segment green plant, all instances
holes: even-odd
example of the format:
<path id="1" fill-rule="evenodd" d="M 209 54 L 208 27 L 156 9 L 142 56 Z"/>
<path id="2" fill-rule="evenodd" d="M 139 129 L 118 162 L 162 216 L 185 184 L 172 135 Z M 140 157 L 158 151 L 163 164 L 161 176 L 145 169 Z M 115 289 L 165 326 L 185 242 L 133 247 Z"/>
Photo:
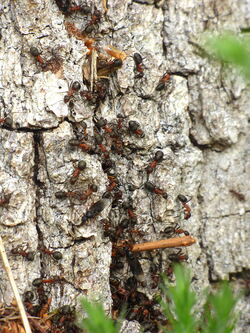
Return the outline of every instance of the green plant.
<path id="1" fill-rule="evenodd" d="M 176 278 L 176 282 L 175 286 L 171 286 L 167 279 L 163 277 L 163 284 L 162 288 L 167 300 L 161 300 L 160 303 L 164 313 L 170 322 L 170 329 L 163 329 L 164 332 L 185 333 L 192 333 L 196 332 L 209 333 L 229 333 L 233 331 L 236 323 L 236 313 L 235 315 L 234 310 L 237 300 L 227 282 L 223 282 L 216 293 L 211 293 L 207 295 L 207 300 L 199 318 L 194 312 L 194 307 L 196 303 L 196 297 L 190 286 L 191 284 L 190 276 L 189 272 L 179 265 L 174 267 L 174 273 Z"/>
<path id="2" fill-rule="evenodd" d="M 197 320 L 193 314 L 193 307 L 196 302 L 196 297 L 194 292 L 190 288 L 190 275 L 188 271 L 183 269 L 183 266 L 177 265 L 174 269 L 175 279 L 176 277 L 176 282 L 175 286 L 171 286 L 166 277 L 163 276 L 162 290 L 166 298 L 165 300 L 160 300 L 160 304 L 162 308 L 164 314 L 169 321 L 171 326 L 171 330 L 164 330 L 164 332 L 187 333 L 191 333 L 196 332 L 198 325 Z"/>
<path id="3" fill-rule="evenodd" d="M 200 310 L 200 314 L 195 313 L 195 306 L 197 302 L 197 298 L 195 294 L 191 289 L 191 284 L 190 273 L 180 265 L 175 265 L 174 272 L 176 282 L 174 286 L 164 276 L 162 286 L 163 296 L 159 301 L 163 313 L 168 320 L 169 324 L 161 329 L 164 333 L 194 333 L 198 332 L 205 333 L 229 333 L 233 331 L 236 323 L 236 315 L 234 311 L 237 300 L 228 284 L 224 281 L 215 293 L 208 293 L 204 307 Z M 86 330 L 89 333 L 119 333 L 119 325 L 115 324 L 112 319 L 108 318 L 105 314 L 103 307 L 99 304 L 95 304 L 88 302 L 85 298 L 81 302 L 84 310 L 88 317 L 80 321 L 79 327 Z"/>
<path id="4" fill-rule="evenodd" d="M 106 316 L 102 305 L 97 303 L 92 303 L 90 302 L 86 299 L 81 299 L 81 304 L 84 310 L 87 314 L 86 318 L 81 319 L 78 325 L 81 329 L 85 329 L 87 332 L 92 333 L 118 333 L 119 331 L 119 324 L 115 324 L 114 321 Z"/>
<path id="5" fill-rule="evenodd" d="M 205 49 L 217 59 L 225 63 L 228 63 L 234 66 L 239 68 L 247 79 L 250 79 L 250 39 L 248 34 L 244 34 L 239 37 L 231 33 L 224 33 L 218 36 L 212 35 L 208 36 L 210 37 L 205 37 Z"/>

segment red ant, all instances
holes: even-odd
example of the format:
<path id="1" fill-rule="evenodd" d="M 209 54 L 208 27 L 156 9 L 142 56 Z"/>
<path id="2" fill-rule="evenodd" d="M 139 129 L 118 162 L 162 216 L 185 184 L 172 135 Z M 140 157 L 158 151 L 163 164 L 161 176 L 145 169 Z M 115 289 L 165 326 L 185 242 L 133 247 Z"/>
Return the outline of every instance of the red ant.
<path id="1" fill-rule="evenodd" d="M 186 261 L 188 260 L 188 256 L 183 253 L 182 252 L 181 248 L 177 253 L 170 254 L 168 255 L 168 259 L 173 262 L 177 262 Z"/>
<path id="2" fill-rule="evenodd" d="M 136 235 L 141 237 L 145 235 L 145 232 L 142 231 L 138 229 L 129 229 L 128 232 Z"/>
<path id="3" fill-rule="evenodd" d="M 124 154 L 123 153 L 124 143 L 120 137 L 118 135 L 117 137 L 113 136 L 112 137 L 112 141 L 111 150 L 116 153 L 120 155 Z"/>
<path id="4" fill-rule="evenodd" d="M 60 11 L 65 14 L 67 13 L 70 5 L 70 1 L 68 0 L 55 0 L 56 3 Z"/>
<path id="5" fill-rule="evenodd" d="M 107 125 L 107 120 L 101 117 L 95 124 L 98 129 L 102 129 L 107 133 L 111 134 L 113 131 L 113 129 L 108 126 Z"/>
<path id="6" fill-rule="evenodd" d="M 178 224 L 177 224 L 173 227 L 170 226 L 165 228 L 163 232 L 165 234 L 171 235 L 176 234 L 185 234 L 185 236 L 189 236 L 190 235 L 189 232 L 183 229 L 182 230 Z"/>
<path id="7" fill-rule="evenodd" d="M 178 195 L 178 197 L 177 197 L 182 204 L 184 208 L 184 219 L 186 220 L 190 218 L 191 216 L 191 209 L 189 205 L 186 203 L 191 200 L 189 200 L 183 195 Z"/>
<path id="8" fill-rule="evenodd" d="M 125 116 L 123 116 L 123 115 L 119 113 L 118 115 L 117 113 L 117 119 L 118 117 L 117 123 L 117 127 L 119 130 L 123 128 L 123 123 Z"/>
<path id="9" fill-rule="evenodd" d="M 158 91 L 160 91 L 164 89 L 166 85 L 166 84 L 170 79 L 170 74 L 166 73 L 160 80 L 156 88 L 154 88 Z"/>
<path id="10" fill-rule="evenodd" d="M 69 191 L 67 192 L 63 191 L 59 191 L 55 193 L 55 197 L 58 199 L 74 198 L 79 198 L 80 194 L 79 192 L 75 192 Z"/>
<path id="11" fill-rule="evenodd" d="M 95 192 L 97 192 L 98 188 L 96 185 L 92 184 L 93 185 L 88 185 L 88 189 L 81 195 L 80 200 L 87 200 L 89 196 L 90 196 Z"/>
<path id="12" fill-rule="evenodd" d="M 45 65 L 45 61 L 44 60 L 41 56 L 41 52 L 35 47 L 31 47 L 30 50 L 31 55 L 34 56 L 37 61 L 38 62 L 42 65 Z"/>
<path id="13" fill-rule="evenodd" d="M 84 14 L 90 14 L 91 12 L 91 7 L 87 6 L 83 6 L 77 5 L 79 6 L 74 6 L 70 7 L 67 9 L 67 13 L 80 12 Z"/>
<path id="14" fill-rule="evenodd" d="M 52 299 L 50 296 L 47 300 L 47 302 L 44 302 L 44 305 L 43 303 L 38 314 L 38 317 L 43 318 L 45 314 L 46 314 L 50 311 L 49 310 L 52 300 Z"/>
<path id="15" fill-rule="evenodd" d="M 75 93 L 80 90 L 81 86 L 79 82 L 78 81 L 74 81 L 71 85 L 69 91 L 68 89 L 67 95 L 64 96 L 64 102 L 67 103 L 68 103 Z"/>
<path id="16" fill-rule="evenodd" d="M 62 255 L 61 252 L 57 251 L 55 251 L 49 250 L 45 248 L 41 248 L 40 251 L 46 254 L 51 256 L 56 260 L 60 260 L 62 259 Z"/>
<path id="17" fill-rule="evenodd" d="M 96 25 L 100 22 L 101 18 L 101 13 L 100 11 L 96 9 L 93 13 L 91 17 L 91 19 L 87 24 L 84 30 L 84 32 L 89 33 L 90 33 L 95 29 L 95 25 Z"/>
<path id="18" fill-rule="evenodd" d="M 156 151 L 154 158 L 154 159 L 146 168 L 146 170 L 148 174 L 153 172 L 153 171 L 160 162 L 162 162 L 163 158 L 164 155 L 162 151 Z"/>
<path id="19" fill-rule="evenodd" d="M 93 104 L 97 103 L 96 102 L 96 98 L 95 94 L 87 90 L 82 90 L 80 93 L 81 97 L 85 98 L 87 101 Z"/>
<path id="20" fill-rule="evenodd" d="M 118 206 L 121 201 L 123 195 L 122 191 L 116 189 L 116 191 L 114 192 L 112 204 L 112 208 L 114 208 Z"/>
<path id="21" fill-rule="evenodd" d="M 155 187 L 155 185 L 149 181 L 144 184 L 145 189 L 151 192 L 152 193 L 154 193 L 158 195 L 162 195 L 163 198 L 166 199 L 168 198 L 168 194 L 163 190 L 159 188 Z"/>
<path id="22" fill-rule="evenodd" d="M 231 189 L 228 191 L 233 194 L 239 201 L 245 201 L 245 197 L 242 193 L 235 191 L 237 190 Z"/>
<path id="23" fill-rule="evenodd" d="M 71 177 L 70 182 L 72 184 L 74 184 L 77 180 L 82 170 L 83 171 L 86 167 L 86 162 L 82 160 L 81 159 L 78 163 L 77 169 L 76 167 Z"/>
<path id="24" fill-rule="evenodd" d="M 144 132 L 140 129 L 140 124 L 138 122 L 134 121 L 129 121 L 129 131 L 141 138 L 145 137 L 144 136 Z"/>
<path id="25" fill-rule="evenodd" d="M 71 139 L 70 141 L 69 139 L 69 145 L 74 147 L 75 146 L 81 148 L 84 152 L 88 152 L 92 151 L 92 147 L 91 147 L 87 144 L 79 141 L 75 139 Z"/>
<path id="26" fill-rule="evenodd" d="M 1 198 L 0 199 L 0 206 L 7 206 L 9 204 L 11 196 L 11 194 L 7 194 L 9 195 L 5 195 Z"/>
<path id="27" fill-rule="evenodd" d="M 128 215 L 131 221 L 135 222 L 137 221 L 137 217 L 133 210 L 132 204 L 129 202 L 123 202 L 123 208 L 127 210 Z"/>
<path id="28" fill-rule="evenodd" d="M 142 78 L 144 74 L 143 72 L 144 70 L 143 66 L 142 59 L 141 55 L 138 53 L 134 53 L 133 58 L 136 65 L 136 69 L 139 74 L 135 77 L 140 78 Z"/>
<path id="29" fill-rule="evenodd" d="M 11 252 L 13 255 L 20 255 L 27 259 L 29 261 L 33 261 L 35 256 L 35 253 L 33 252 L 27 252 L 23 250 L 17 249 L 12 249 Z"/>
<path id="30" fill-rule="evenodd" d="M 102 153 L 103 153 L 105 158 L 109 158 L 109 154 L 106 147 L 102 144 L 103 140 L 103 138 L 100 134 L 96 133 L 95 136 L 95 140 Z"/>
<path id="31" fill-rule="evenodd" d="M 107 187 L 107 191 L 111 192 L 112 191 L 118 186 L 118 184 L 117 180 L 115 176 L 108 176 L 109 181 L 109 185 Z"/>
<path id="32" fill-rule="evenodd" d="M 7 127 L 11 127 L 13 123 L 12 118 L 8 117 L 4 117 L 6 118 L 0 118 L 0 124 L 2 124 Z"/>
<path id="33" fill-rule="evenodd" d="M 38 287 L 42 284 L 49 284 L 60 283 L 66 280 L 65 279 L 65 278 L 61 276 L 55 276 L 55 277 L 47 279 L 43 279 L 39 278 L 33 280 L 32 285 L 36 287 Z"/>
<path id="34" fill-rule="evenodd" d="M 97 76 L 99 77 L 106 76 L 112 73 L 122 67 L 123 63 L 124 62 L 120 59 L 113 59 L 115 60 L 107 61 L 99 61 L 97 65 Z"/>

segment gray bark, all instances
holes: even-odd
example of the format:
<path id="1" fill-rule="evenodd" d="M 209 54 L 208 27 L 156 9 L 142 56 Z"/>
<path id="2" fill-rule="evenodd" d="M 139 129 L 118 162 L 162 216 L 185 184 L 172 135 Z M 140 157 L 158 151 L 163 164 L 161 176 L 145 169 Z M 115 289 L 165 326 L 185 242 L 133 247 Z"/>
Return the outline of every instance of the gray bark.
<path id="1" fill-rule="evenodd" d="M 189 258 L 187 266 L 191 268 L 194 279 L 193 287 L 198 291 L 222 279 L 233 279 L 236 290 L 247 279 L 244 275 L 250 270 L 249 235 L 249 165 L 249 122 L 250 98 L 246 84 L 233 69 L 228 69 L 202 55 L 199 45 L 202 32 L 229 29 L 236 32 L 250 25 L 249 1 L 226 0 L 222 1 L 157 1 L 131 1 L 109 0 L 107 13 L 98 26 L 101 47 L 111 45 L 129 54 L 122 66 L 110 81 L 110 95 L 98 109 L 96 115 L 114 122 L 118 113 L 139 122 L 146 136 L 142 139 L 125 134 L 125 144 L 134 143 L 142 150 L 125 158 L 115 155 L 116 171 L 124 193 L 124 201 L 131 195 L 138 219 L 138 228 L 146 232 L 143 241 L 162 238 L 161 231 L 177 222 L 197 239 L 197 244 L 187 249 Z M 0 85 L 1 117 L 12 116 L 13 126 L 1 128 L 0 181 L 1 196 L 11 194 L 9 205 L 1 207 L 0 229 L 20 292 L 32 289 L 32 281 L 39 276 L 63 276 L 67 283 L 51 286 L 52 306 L 57 307 L 66 304 L 77 304 L 80 294 L 104 302 L 107 311 L 111 306 L 109 279 L 109 267 L 111 259 L 111 243 L 104 237 L 100 220 L 109 216 L 116 225 L 127 214 L 117 208 L 111 211 L 111 200 L 107 201 L 105 208 L 98 217 L 79 227 L 83 213 L 105 193 L 108 180 L 101 167 L 101 158 L 97 155 L 90 155 L 78 149 L 71 150 L 67 142 L 74 137 L 73 124 L 84 120 L 88 126 L 89 142 L 93 142 L 93 107 L 76 96 L 73 111 L 63 100 L 72 81 L 82 81 L 82 67 L 86 60 L 87 49 L 83 42 L 68 34 L 64 22 L 73 22 L 80 30 L 89 19 L 79 13 L 66 18 L 58 9 L 54 1 L 25 0 L 12 2 L 4 0 L 0 8 L 1 20 L 0 61 L 1 81 Z M 151 181 L 168 192 L 168 200 L 148 194 L 142 186 L 147 179 L 145 168 L 158 149 L 164 151 L 164 160 L 149 177 Z M 56 191 L 86 190 L 89 183 L 98 184 L 98 190 L 84 204 L 55 198 Z M 56 73 L 43 71 L 29 51 L 31 46 L 37 46 L 46 60 L 56 53 L 62 61 L 62 68 Z M 238 332 L 247 332 L 250 311 L 246 296 L 238 303 L 242 312 Z M 192 218 L 184 222 L 180 204 L 176 199 L 179 193 L 191 197 Z M 9 304 L 13 296 L 4 272 L 0 266 L 1 300 Z M 69 180 L 77 161 L 83 158 L 88 166 L 74 186 L 70 185 Z M 143 58 L 145 76 L 141 79 L 135 79 L 133 53 L 138 51 Z M 36 252 L 35 260 L 30 262 L 19 256 L 11 256 L 10 251 L 17 246 Z M 64 258 L 59 262 L 36 251 L 40 245 L 61 251 Z M 161 92 L 154 89 L 165 72 L 171 72 L 171 84 Z M 149 260 L 142 259 L 145 278 L 149 286 Z M 167 255 L 173 251 L 163 250 L 163 270 L 167 268 Z M 242 200 L 230 189 L 243 194 L 246 198 Z M 128 191 L 128 182 L 137 188 L 132 192 Z M 101 2 L 96 0 L 95 5 L 103 12 Z M 155 291 L 148 289 L 150 297 Z"/>

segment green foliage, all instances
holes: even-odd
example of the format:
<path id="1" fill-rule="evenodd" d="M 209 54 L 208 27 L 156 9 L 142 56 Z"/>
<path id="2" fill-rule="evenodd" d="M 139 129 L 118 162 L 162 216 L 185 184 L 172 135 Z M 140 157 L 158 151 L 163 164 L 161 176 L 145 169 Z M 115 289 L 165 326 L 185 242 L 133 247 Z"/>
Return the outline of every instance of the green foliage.
<path id="1" fill-rule="evenodd" d="M 237 302 L 229 285 L 225 282 L 221 285 L 217 293 L 208 295 L 206 304 L 205 305 L 200 318 L 194 313 L 194 306 L 196 303 L 196 297 L 190 286 L 191 282 L 189 273 L 182 266 L 178 265 L 174 270 L 176 281 L 175 286 L 170 286 L 169 282 L 164 277 L 163 291 L 167 298 L 165 301 L 161 300 L 160 303 L 164 312 L 170 323 L 170 329 L 163 329 L 164 332 L 185 333 L 192 333 L 196 332 L 209 333 L 229 333 L 233 331 L 236 323 L 236 316 L 233 311 Z"/>
<path id="2" fill-rule="evenodd" d="M 206 38 L 205 46 L 206 50 L 210 53 L 217 59 L 225 63 L 228 63 L 234 66 L 239 68 L 246 77 L 248 79 L 250 79 L 250 39 L 248 35 L 249 34 L 245 34 L 240 37 L 236 37 L 235 35 L 229 33 L 225 33 L 218 36 L 211 36 L 208 38 Z"/>
<path id="3" fill-rule="evenodd" d="M 196 331 L 197 326 L 197 322 L 194 315 L 192 311 L 194 306 L 196 302 L 196 297 L 194 293 L 190 288 L 190 275 L 188 271 L 183 269 L 183 266 L 177 265 L 174 269 L 175 279 L 176 277 L 176 282 L 175 286 L 171 286 L 165 277 L 163 277 L 163 284 L 162 289 L 167 298 L 171 302 L 165 301 L 160 302 L 163 312 L 168 319 L 171 325 L 171 331 L 165 330 L 165 332 L 186 333 L 192 333 Z"/>
<path id="4" fill-rule="evenodd" d="M 236 316 L 233 310 L 237 302 L 237 300 L 234 296 L 231 289 L 227 283 L 223 282 L 220 287 L 216 294 L 211 294 L 208 296 L 207 303 L 205 306 L 205 315 L 206 325 L 204 325 L 204 330 L 203 328 L 202 333 L 208 333 L 212 332 L 217 333 L 227 333 L 232 332 L 235 326 L 236 322 Z"/>
<path id="5" fill-rule="evenodd" d="M 170 284 L 166 277 L 163 277 L 162 291 L 164 296 L 159 300 L 163 313 L 168 320 L 169 324 L 165 327 L 161 328 L 164 333 L 194 333 L 198 332 L 203 333 L 229 333 L 233 331 L 236 323 L 236 316 L 234 310 L 237 300 L 228 284 L 223 282 L 216 293 L 212 293 L 208 294 L 204 308 L 200 310 L 199 316 L 194 310 L 197 300 L 195 293 L 191 289 L 191 281 L 189 272 L 180 265 L 176 265 L 174 271 L 176 282 L 174 286 Z M 80 328 L 84 329 L 89 333 L 119 333 L 119 327 L 115 325 L 112 319 L 106 317 L 103 307 L 99 304 L 94 304 L 89 302 L 85 299 L 81 300 L 84 311 L 87 313 L 88 317 L 84 319 L 78 324 Z"/>
<path id="6" fill-rule="evenodd" d="M 81 320 L 78 324 L 78 325 L 81 329 L 85 329 L 87 332 L 92 333 L 118 333 L 119 331 L 119 325 L 115 325 L 114 321 L 106 316 L 102 305 L 97 303 L 92 303 L 87 300 L 88 299 L 82 299 L 81 302 L 83 308 L 86 313 L 89 316 Z"/>

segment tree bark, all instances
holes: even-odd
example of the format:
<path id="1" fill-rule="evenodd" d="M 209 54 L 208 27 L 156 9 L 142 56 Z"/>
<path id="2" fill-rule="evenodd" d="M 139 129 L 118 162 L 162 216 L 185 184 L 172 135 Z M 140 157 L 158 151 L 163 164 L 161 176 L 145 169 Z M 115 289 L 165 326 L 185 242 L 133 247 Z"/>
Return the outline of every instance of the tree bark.
<path id="1" fill-rule="evenodd" d="M 0 63 L 1 77 L 0 93 L 1 99 L 1 118 L 12 117 L 12 125 L 2 122 L 0 153 L 0 190 L 2 198 L 10 195 L 9 203 L 1 205 L 0 230 L 20 294 L 32 288 L 32 281 L 39 277 L 63 276 L 66 283 L 51 285 L 50 290 L 53 308 L 67 304 L 78 305 L 78 297 L 84 295 L 104 303 L 109 312 L 112 304 L 109 282 L 111 255 L 111 242 L 103 234 L 102 219 L 108 218 L 116 226 L 128 215 L 121 205 L 112 209 L 112 199 L 105 199 L 105 206 L 101 213 L 80 226 L 82 217 L 94 203 L 101 199 L 109 183 L 107 176 L 102 167 L 103 157 L 99 154 L 90 154 L 77 147 L 72 149 L 67 142 L 80 134 L 81 121 L 87 122 L 88 144 L 94 145 L 94 117 L 107 119 L 109 123 L 117 123 L 117 114 L 123 114 L 125 128 L 130 120 L 138 121 L 146 136 L 142 138 L 127 132 L 124 135 L 124 155 L 110 153 L 115 163 L 114 169 L 123 193 L 123 201 L 131 201 L 137 217 L 136 227 L 146 234 L 134 239 L 139 243 L 165 238 L 162 230 L 177 223 L 199 241 L 186 249 L 189 259 L 187 265 L 192 269 L 194 289 L 199 290 L 222 279 L 232 279 L 236 289 L 249 278 L 250 258 L 248 249 L 249 237 L 249 149 L 249 92 L 246 84 L 236 71 L 207 58 L 200 46 L 202 33 L 209 31 L 231 30 L 237 33 L 250 25 L 250 13 L 247 1 L 226 0 L 222 1 L 130 1 L 108 0 L 106 15 L 101 1 L 85 2 L 101 11 L 101 20 L 90 34 L 102 50 L 111 45 L 127 54 L 122 66 L 110 76 L 108 97 L 96 107 L 76 94 L 72 98 L 73 103 L 65 103 L 64 99 L 73 81 L 79 81 L 83 87 L 83 69 L 89 50 L 81 39 L 68 32 L 64 23 L 73 23 L 77 29 L 84 30 L 90 21 L 90 15 L 79 13 L 64 16 L 54 1 L 27 0 L 11 1 L 4 0 L 0 7 L 1 33 Z M 156 262 L 162 272 L 169 266 L 168 255 L 174 251 L 169 249 L 141 258 L 146 285 L 150 283 L 150 260 Z M 71 196 L 62 201 L 55 196 L 56 192 L 87 191 L 89 184 L 96 184 L 99 188 L 83 203 Z M 238 303 L 242 311 L 238 332 L 247 332 L 247 317 L 250 309 L 246 296 Z M 1 301 L 8 303 L 14 298 L 7 279 L 1 267 Z M 191 219 L 183 220 L 183 207 L 177 198 L 180 193 L 190 198 Z M 168 193 L 168 199 L 145 191 L 144 183 L 148 180 Z M 164 151 L 164 159 L 149 175 L 145 170 L 158 150 Z M 79 160 L 85 160 L 86 167 L 74 185 L 69 182 Z M 11 255 L 11 250 L 18 247 L 23 250 L 35 252 L 35 261 L 29 261 L 21 256 Z M 143 59 L 144 76 L 140 78 L 132 55 L 139 52 Z M 44 247 L 62 252 L 63 259 L 58 261 L 39 251 Z M 31 47 L 37 47 L 47 65 L 40 63 L 30 52 Z M 171 75 L 163 90 L 155 90 L 166 72 Z M 118 275 L 122 280 L 131 275 L 127 267 Z M 151 296 L 156 292 L 146 288 L 145 292 Z M 137 151 L 129 149 L 133 143 Z"/>

